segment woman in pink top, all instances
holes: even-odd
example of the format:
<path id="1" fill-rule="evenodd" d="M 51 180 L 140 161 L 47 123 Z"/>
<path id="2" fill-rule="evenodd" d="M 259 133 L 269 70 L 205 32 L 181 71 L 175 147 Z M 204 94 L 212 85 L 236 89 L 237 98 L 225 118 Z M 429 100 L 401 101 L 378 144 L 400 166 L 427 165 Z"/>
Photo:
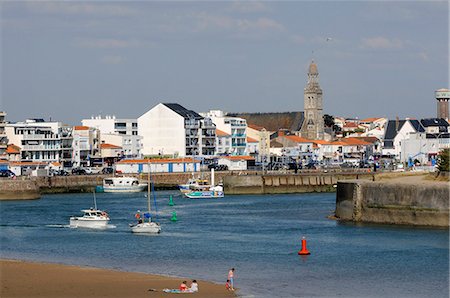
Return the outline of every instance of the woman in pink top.
<path id="1" fill-rule="evenodd" d="M 231 268 L 228 273 L 228 279 L 230 283 L 230 289 L 234 291 L 234 273 L 235 269 L 233 268 Z"/>

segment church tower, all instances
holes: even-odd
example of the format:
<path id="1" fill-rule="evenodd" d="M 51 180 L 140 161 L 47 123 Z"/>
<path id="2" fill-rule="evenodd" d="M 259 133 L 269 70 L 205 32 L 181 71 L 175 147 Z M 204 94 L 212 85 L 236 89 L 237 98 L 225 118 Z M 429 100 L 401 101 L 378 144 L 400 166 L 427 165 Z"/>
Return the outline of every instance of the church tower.
<path id="1" fill-rule="evenodd" d="M 322 94 L 322 90 L 319 84 L 319 75 L 317 65 L 312 61 L 309 67 L 308 76 L 308 81 L 306 86 L 304 89 L 304 121 L 301 130 L 301 136 L 308 139 L 315 140 L 324 140 L 324 124 L 323 115 Z"/>

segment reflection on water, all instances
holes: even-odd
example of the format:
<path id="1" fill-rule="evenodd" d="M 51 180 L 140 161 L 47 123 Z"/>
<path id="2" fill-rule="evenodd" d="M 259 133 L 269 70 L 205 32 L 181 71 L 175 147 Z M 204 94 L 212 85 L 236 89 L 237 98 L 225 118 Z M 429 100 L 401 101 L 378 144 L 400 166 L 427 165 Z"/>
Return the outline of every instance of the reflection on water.
<path id="1" fill-rule="evenodd" d="M 130 233 L 129 224 L 134 222 L 135 210 L 146 210 L 146 201 L 143 194 L 97 194 L 97 201 L 110 215 L 112 228 L 104 230 L 76 229 L 67 228 L 70 216 L 91 203 L 92 194 L 68 194 L 48 195 L 37 201 L 1 201 L 0 240 L 2 257 L 93 266 L 209 280 L 224 284 L 229 267 L 236 267 L 236 284 L 242 295 L 253 297 L 448 297 L 449 243 L 448 230 L 395 226 L 373 225 L 356 225 L 349 223 L 341 223 L 325 218 L 334 211 L 335 194 L 311 194 L 248 196 L 230 196 L 215 200 L 191 200 L 183 198 L 173 191 L 157 192 L 158 217 L 162 225 L 162 234 L 143 237 Z M 310 256 L 298 256 L 302 236 L 307 237 Z M 178 222 L 170 222 L 173 210 L 177 212 Z M 175 206 L 168 206 L 169 195 L 173 195 Z"/>

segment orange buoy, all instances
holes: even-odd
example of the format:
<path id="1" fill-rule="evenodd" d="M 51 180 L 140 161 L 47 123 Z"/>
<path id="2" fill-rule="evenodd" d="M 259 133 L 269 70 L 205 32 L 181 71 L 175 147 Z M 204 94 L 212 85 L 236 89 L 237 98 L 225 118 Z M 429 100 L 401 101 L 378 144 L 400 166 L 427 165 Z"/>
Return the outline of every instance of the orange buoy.
<path id="1" fill-rule="evenodd" d="M 302 244 L 301 249 L 302 250 L 298 251 L 298 255 L 310 255 L 310 253 L 307 249 L 307 245 L 305 237 L 302 237 Z"/>

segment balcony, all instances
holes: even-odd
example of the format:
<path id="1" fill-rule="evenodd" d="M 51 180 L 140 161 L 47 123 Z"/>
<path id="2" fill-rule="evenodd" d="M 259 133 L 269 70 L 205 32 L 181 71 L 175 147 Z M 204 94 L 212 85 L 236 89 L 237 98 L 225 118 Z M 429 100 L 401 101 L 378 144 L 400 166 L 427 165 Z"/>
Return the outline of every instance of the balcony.
<path id="1" fill-rule="evenodd" d="M 22 145 L 22 151 L 54 151 L 54 150 L 58 151 L 61 149 L 60 145 L 49 146 L 47 145 Z"/>
<path id="2" fill-rule="evenodd" d="M 24 134 L 23 136 L 23 140 L 60 140 L 60 139 L 59 135 L 49 134 Z"/>
<path id="3" fill-rule="evenodd" d="M 246 143 L 242 143 L 232 142 L 232 147 L 246 147 Z"/>
<path id="4" fill-rule="evenodd" d="M 243 138 L 247 136 L 245 134 L 241 134 L 235 133 L 230 136 L 235 137 L 239 137 Z"/>

